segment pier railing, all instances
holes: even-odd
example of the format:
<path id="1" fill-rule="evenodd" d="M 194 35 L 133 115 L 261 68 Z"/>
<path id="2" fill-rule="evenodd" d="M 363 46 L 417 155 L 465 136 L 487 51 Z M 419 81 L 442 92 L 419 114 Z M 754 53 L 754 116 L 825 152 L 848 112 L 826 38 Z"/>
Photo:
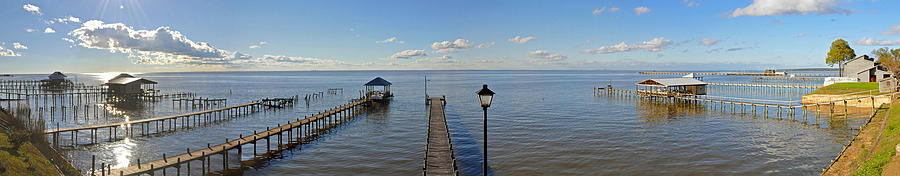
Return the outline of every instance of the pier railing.
<path id="1" fill-rule="evenodd" d="M 626 96 L 645 97 L 656 99 L 661 99 L 667 101 L 680 101 L 705 102 L 713 108 L 720 108 L 726 111 L 728 107 L 734 112 L 744 112 L 748 109 L 753 112 L 757 112 L 757 107 L 763 108 L 763 111 L 767 116 L 770 108 L 776 111 L 777 116 L 794 116 L 797 108 L 810 108 L 815 107 L 816 116 L 819 112 L 820 106 L 826 106 L 830 107 L 830 114 L 835 115 L 835 106 L 843 105 L 844 114 L 849 114 L 848 109 L 848 104 L 855 101 L 860 104 L 863 100 L 867 100 L 871 101 L 871 107 L 873 114 L 877 107 L 875 102 L 877 98 L 888 97 L 892 97 L 893 93 L 889 94 L 862 96 L 812 103 L 795 105 L 760 102 L 754 102 L 744 101 L 739 98 L 734 98 L 710 96 L 673 96 L 649 93 L 632 90 L 617 89 L 606 87 L 594 87 L 593 93 L 596 95 L 606 94 L 607 95 Z M 803 115 L 805 116 L 806 111 L 802 111 Z M 709 97 L 718 98 L 713 100 Z"/>
<path id="2" fill-rule="evenodd" d="M 254 156 L 260 156 L 256 154 L 257 142 L 264 139 L 266 144 L 266 153 L 270 153 L 270 138 L 277 136 L 278 150 L 274 151 L 282 151 L 281 148 L 291 145 L 299 145 L 301 142 L 315 138 L 326 131 L 342 123 L 347 121 L 365 109 L 367 104 L 372 101 L 368 99 L 360 99 L 355 101 L 329 110 L 324 112 L 307 117 L 273 128 L 267 128 L 265 131 L 259 132 L 254 131 L 254 134 L 247 136 L 240 135 L 238 138 L 233 140 L 225 139 L 225 143 L 212 146 L 208 144 L 205 148 L 193 151 L 188 148 L 185 153 L 170 157 L 163 154 L 163 159 L 147 162 L 140 162 L 140 158 L 135 164 L 122 168 L 109 168 L 109 165 L 102 163 L 99 170 L 93 170 L 92 173 L 99 172 L 105 175 L 137 175 L 148 174 L 153 175 L 157 172 L 161 172 L 164 174 L 170 169 L 175 169 L 176 175 L 181 175 L 182 165 L 186 165 L 186 172 L 190 173 L 191 163 L 199 160 L 201 165 L 202 174 L 205 175 L 212 172 L 211 167 L 211 157 L 214 155 L 222 155 L 222 168 L 229 169 L 229 151 L 233 150 L 237 150 L 238 156 L 242 155 L 243 149 L 243 145 L 253 145 L 253 150 Z M 283 142 L 284 138 L 282 137 L 284 133 L 287 133 L 287 142 Z"/>
<path id="3" fill-rule="evenodd" d="M 423 175 L 458 175 L 458 171 L 451 139 L 448 128 L 444 111 L 445 99 L 442 97 L 429 97 L 428 99 L 430 107 L 430 111 L 429 115 L 424 163 L 423 170 Z"/>
<path id="4" fill-rule="evenodd" d="M 134 137 L 134 129 L 137 125 L 141 125 L 141 135 L 151 134 L 150 128 L 155 126 L 156 133 L 168 131 L 174 131 L 178 129 L 180 124 L 180 128 L 186 128 L 190 126 L 197 126 L 203 124 L 226 120 L 233 116 L 247 114 L 258 111 L 260 103 L 256 102 L 246 103 L 247 104 L 235 105 L 221 108 L 161 117 L 122 122 L 87 126 L 78 127 L 60 128 L 57 122 L 57 128 L 45 130 L 45 134 L 52 136 L 54 145 L 59 146 L 61 137 L 60 133 L 67 132 L 71 133 L 72 146 L 77 145 L 77 137 L 76 133 L 83 130 L 91 130 L 90 138 L 91 144 L 98 142 L 98 130 L 106 128 L 109 133 L 109 140 L 117 138 L 119 129 L 122 128 L 126 136 Z"/>

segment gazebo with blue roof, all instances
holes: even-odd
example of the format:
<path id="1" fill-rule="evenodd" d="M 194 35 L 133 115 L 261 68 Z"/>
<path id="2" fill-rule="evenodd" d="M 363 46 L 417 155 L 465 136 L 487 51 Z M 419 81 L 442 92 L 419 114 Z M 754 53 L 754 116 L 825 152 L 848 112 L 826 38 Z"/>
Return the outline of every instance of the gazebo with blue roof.
<path id="1" fill-rule="evenodd" d="M 380 77 L 376 77 L 376 78 L 372 80 L 365 84 L 364 84 L 366 92 L 367 97 L 370 97 L 374 99 L 382 99 L 390 97 L 392 97 L 392 94 L 390 90 L 392 83 Z M 379 86 L 383 88 L 380 91 L 375 88 Z"/>

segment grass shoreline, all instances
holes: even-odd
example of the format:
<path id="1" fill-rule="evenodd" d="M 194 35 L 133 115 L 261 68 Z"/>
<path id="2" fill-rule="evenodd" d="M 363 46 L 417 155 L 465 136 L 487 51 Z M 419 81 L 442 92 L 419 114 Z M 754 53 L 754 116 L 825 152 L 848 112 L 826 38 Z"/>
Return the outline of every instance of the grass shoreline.
<path id="1" fill-rule="evenodd" d="M 22 127 L 20 122 L 4 110 L 0 108 L 0 175 L 56 175 L 81 176 L 82 174 L 76 169 L 54 149 L 52 148 L 43 136 L 42 132 L 35 133 Z"/>
<path id="2" fill-rule="evenodd" d="M 886 94 L 890 92 L 879 92 L 879 83 L 873 82 L 852 82 L 850 83 L 836 83 L 823 87 L 817 89 L 806 95 L 877 95 Z"/>
<path id="3" fill-rule="evenodd" d="M 895 175 L 900 173 L 883 173 L 885 167 L 888 163 L 895 162 L 900 162 L 891 160 L 896 154 L 895 146 L 900 142 L 900 101 L 896 101 L 892 103 L 890 112 L 884 123 L 884 128 L 880 131 L 881 133 L 877 141 L 873 146 L 866 150 L 867 157 L 863 160 L 859 167 L 854 173 L 853 175 L 859 175 L 863 176 L 874 175 Z M 874 153 L 872 155 L 868 155 L 872 149 L 874 149 Z"/>

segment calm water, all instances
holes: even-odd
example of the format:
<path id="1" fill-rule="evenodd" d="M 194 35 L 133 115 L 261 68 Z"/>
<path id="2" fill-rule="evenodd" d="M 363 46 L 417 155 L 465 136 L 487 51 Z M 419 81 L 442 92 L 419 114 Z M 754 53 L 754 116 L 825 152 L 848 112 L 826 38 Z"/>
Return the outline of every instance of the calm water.
<path id="1" fill-rule="evenodd" d="M 424 76 L 428 75 L 428 93 L 433 96 L 447 95 L 446 113 L 458 163 L 463 175 L 480 175 L 483 139 L 482 112 L 473 93 L 486 83 L 497 94 L 489 111 L 488 154 L 491 174 L 500 175 L 816 175 L 836 156 L 862 122 L 860 117 L 830 119 L 826 117 L 790 120 L 763 117 L 758 113 L 737 114 L 694 105 L 676 105 L 636 99 L 593 95 L 590 88 L 611 83 L 618 88 L 633 89 L 633 83 L 651 77 L 628 71 L 328 71 L 324 72 L 230 72 L 208 73 L 151 73 L 138 75 L 159 82 L 158 88 L 166 92 L 194 92 L 204 97 L 228 99 L 229 104 L 238 104 L 269 97 L 283 97 L 324 91 L 329 88 L 344 88 L 342 95 L 328 95 L 323 99 L 284 110 L 258 113 L 203 127 L 65 149 L 77 168 L 89 171 L 91 155 L 95 155 L 99 163 L 113 163 L 117 167 L 133 164 L 138 157 L 145 161 L 161 159 L 164 152 L 170 156 L 184 152 L 186 148 L 196 149 L 261 130 L 342 104 L 357 96 L 362 84 L 378 75 L 394 83 L 392 89 L 396 96 L 390 104 L 369 111 L 298 150 L 242 173 L 249 175 L 419 175 L 423 164 L 426 123 L 426 107 L 424 103 Z M 126 113 L 115 117 L 71 121 L 53 120 L 49 126 L 54 129 L 57 122 L 63 127 L 118 122 L 195 111 L 189 108 L 174 108 L 170 101 L 165 100 L 155 103 L 151 102 L 120 109 Z M 710 89 L 710 95 L 719 96 L 779 100 L 785 104 L 799 102 L 800 93 L 722 89 Z M 99 84 L 97 75 L 74 74 L 78 81 Z M 747 77 L 706 77 L 707 81 L 747 81 Z M 79 133 L 80 144 L 88 143 L 89 132 Z M 250 159 L 252 146 L 246 146 L 244 160 Z M 14 79 L 27 79 L 36 75 L 22 75 Z M 105 131 L 101 131 L 101 141 L 105 141 Z"/>

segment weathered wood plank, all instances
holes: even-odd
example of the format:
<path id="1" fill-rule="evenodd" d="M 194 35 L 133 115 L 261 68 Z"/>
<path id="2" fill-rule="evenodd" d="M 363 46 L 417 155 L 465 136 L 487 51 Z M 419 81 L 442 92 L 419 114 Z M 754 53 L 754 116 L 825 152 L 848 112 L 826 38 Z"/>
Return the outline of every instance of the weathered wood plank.
<path id="1" fill-rule="evenodd" d="M 456 175 L 455 160 L 454 162 L 451 140 L 449 134 L 443 107 L 443 99 L 439 97 L 435 97 L 433 98 L 429 98 L 430 104 L 430 109 L 428 125 L 425 162 L 424 175 Z"/>

